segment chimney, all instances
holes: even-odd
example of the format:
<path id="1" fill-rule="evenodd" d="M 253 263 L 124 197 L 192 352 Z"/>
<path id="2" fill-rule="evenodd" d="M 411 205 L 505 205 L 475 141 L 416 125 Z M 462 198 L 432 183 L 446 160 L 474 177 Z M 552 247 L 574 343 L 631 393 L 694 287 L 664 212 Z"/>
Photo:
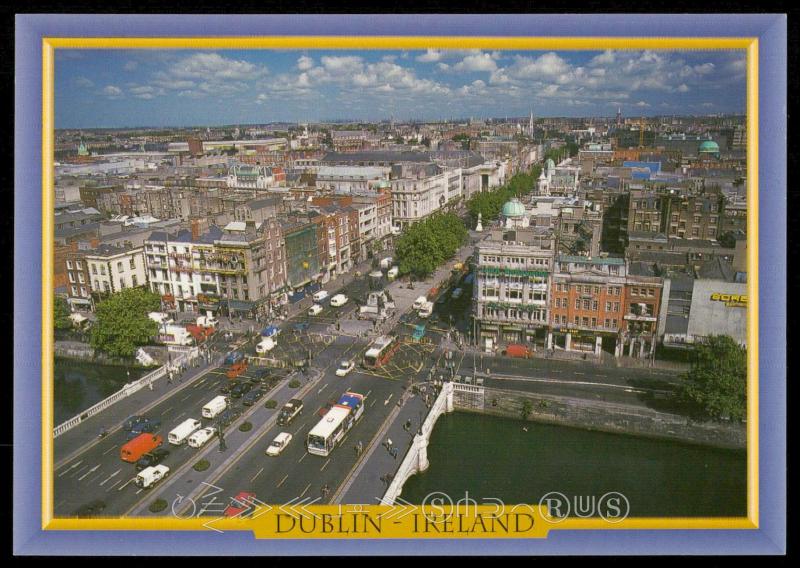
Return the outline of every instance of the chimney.
<path id="1" fill-rule="evenodd" d="M 193 241 L 199 240 L 200 234 L 201 233 L 200 220 L 195 219 L 191 221 L 191 233 Z"/>

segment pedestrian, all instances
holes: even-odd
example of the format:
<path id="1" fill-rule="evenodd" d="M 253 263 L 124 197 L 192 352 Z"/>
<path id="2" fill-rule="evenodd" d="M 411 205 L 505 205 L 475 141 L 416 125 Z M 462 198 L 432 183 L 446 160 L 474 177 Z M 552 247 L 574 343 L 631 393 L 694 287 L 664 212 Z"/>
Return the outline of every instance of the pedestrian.
<path id="1" fill-rule="evenodd" d="M 387 438 L 387 443 L 389 448 L 391 448 L 393 444 L 392 440 L 389 438 L 388 440 Z"/>
<path id="2" fill-rule="evenodd" d="M 148 387 L 151 392 L 153 389 L 153 383 L 152 381 L 148 383 Z"/>
<path id="3" fill-rule="evenodd" d="M 398 453 L 398 449 L 397 447 L 393 447 L 391 451 L 391 454 L 396 461 Z"/>

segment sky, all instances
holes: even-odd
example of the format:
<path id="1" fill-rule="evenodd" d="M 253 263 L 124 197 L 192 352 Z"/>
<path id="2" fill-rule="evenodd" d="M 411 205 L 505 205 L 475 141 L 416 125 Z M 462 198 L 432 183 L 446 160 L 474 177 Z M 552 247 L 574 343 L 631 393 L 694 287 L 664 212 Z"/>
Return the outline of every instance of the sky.
<path id="1" fill-rule="evenodd" d="M 57 49 L 55 67 L 55 120 L 57 128 L 102 128 L 156 126 L 201 126 L 337 120 L 425 120 L 527 116 L 532 110 L 535 116 L 614 116 L 620 107 L 624 117 L 676 114 L 745 113 L 745 51 L 547 51 L 426 50 L 422 51 L 334 50 L 87 50 Z"/>

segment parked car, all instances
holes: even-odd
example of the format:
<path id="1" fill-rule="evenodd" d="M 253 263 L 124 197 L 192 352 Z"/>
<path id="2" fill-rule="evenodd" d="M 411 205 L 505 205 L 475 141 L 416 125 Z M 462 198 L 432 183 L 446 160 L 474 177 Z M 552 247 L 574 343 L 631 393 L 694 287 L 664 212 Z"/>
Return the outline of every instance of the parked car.
<path id="1" fill-rule="evenodd" d="M 188 446 L 195 448 L 201 448 L 212 438 L 213 438 L 217 431 L 215 427 L 206 427 L 195 432 L 188 438 Z"/>
<path id="2" fill-rule="evenodd" d="M 243 360 L 244 358 L 244 354 L 238 351 L 231 352 L 233 353 L 228 354 L 224 361 L 224 365 L 233 365 Z"/>
<path id="3" fill-rule="evenodd" d="M 348 297 L 343 294 L 338 294 L 331 298 L 330 305 L 333 307 L 340 307 L 344 305 L 348 302 Z"/>
<path id="4" fill-rule="evenodd" d="M 169 475 L 170 470 L 167 466 L 161 465 L 157 465 L 146 468 L 138 473 L 135 479 L 136 485 L 144 489 L 150 489 L 157 483 L 165 478 Z"/>
<path id="5" fill-rule="evenodd" d="M 322 306 L 318 304 L 314 304 L 309 308 L 308 313 L 311 317 L 317 315 L 323 311 L 323 307 Z"/>
<path id="6" fill-rule="evenodd" d="M 271 374 L 269 370 L 265 368 L 259 368 L 254 370 L 251 375 L 248 379 L 250 383 L 254 385 L 261 384 L 269 381 Z"/>
<path id="7" fill-rule="evenodd" d="M 329 295 L 328 291 L 324 290 L 320 290 L 316 292 L 315 292 L 312 297 L 313 301 L 317 303 L 327 298 Z"/>
<path id="8" fill-rule="evenodd" d="M 232 390 L 238 386 L 241 383 L 237 380 L 233 380 L 222 384 L 219 390 L 220 394 L 230 394 Z"/>
<path id="9" fill-rule="evenodd" d="M 252 389 L 252 385 L 248 382 L 239 383 L 239 384 L 231 390 L 230 394 L 231 398 L 240 398 L 246 394 Z"/>
<path id="10" fill-rule="evenodd" d="M 223 514 L 226 517 L 242 517 L 251 515 L 256 506 L 256 494 L 252 492 L 242 491 L 232 498 L 231 503 L 225 510 Z"/>
<path id="11" fill-rule="evenodd" d="M 226 373 L 226 376 L 230 379 L 234 379 L 236 378 L 247 370 L 248 366 L 247 360 L 241 360 L 231 366 Z"/>
<path id="12" fill-rule="evenodd" d="M 265 337 L 257 345 L 255 349 L 257 354 L 262 355 L 267 353 L 273 349 L 277 344 L 273 337 Z"/>
<path id="13" fill-rule="evenodd" d="M 281 432 L 272 442 L 266 451 L 266 455 L 275 457 L 279 455 L 292 440 L 292 434 L 285 432 Z"/>
<path id="14" fill-rule="evenodd" d="M 144 416 L 140 415 L 136 415 L 130 417 L 124 422 L 123 427 L 124 430 L 129 431 L 131 430 L 140 423 L 145 421 L 148 419 Z"/>
<path id="15" fill-rule="evenodd" d="M 256 389 L 246 393 L 243 397 L 242 404 L 246 406 L 251 406 L 257 402 L 264 394 L 264 391 L 260 389 Z"/>
<path id="16" fill-rule="evenodd" d="M 131 440 L 143 433 L 153 433 L 158 431 L 161 425 L 161 420 L 144 418 L 144 419 L 140 421 L 130 429 L 127 435 L 127 439 Z"/>
<path id="17" fill-rule="evenodd" d="M 159 448 L 145 454 L 137 461 L 135 466 L 137 471 L 140 471 L 148 467 L 154 466 L 159 464 L 170 455 L 169 450 Z"/>
<path id="18" fill-rule="evenodd" d="M 346 360 L 341 362 L 339 367 L 336 371 L 336 376 L 343 377 L 353 370 L 355 366 L 354 362 L 350 360 Z"/>

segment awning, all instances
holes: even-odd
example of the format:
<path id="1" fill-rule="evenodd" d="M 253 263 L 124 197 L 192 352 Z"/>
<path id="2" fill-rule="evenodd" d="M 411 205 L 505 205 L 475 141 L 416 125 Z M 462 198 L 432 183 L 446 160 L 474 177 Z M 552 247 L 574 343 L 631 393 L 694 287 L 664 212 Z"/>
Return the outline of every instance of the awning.
<path id="1" fill-rule="evenodd" d="M 261 331 L 261 335 L 264 337 L 270 337 L 275 335 L 278 334 L 279 330 L 280 329 L 275 326 L 271 325 L 266 327 Z"/>
<path id="2" fill-rule="evenodd" d="M 248 311 L 254 308 L 254 303 L 252 302 L 240 300 L 229 300 L 228 303 L 229 309 L 233 311 Z"/>

